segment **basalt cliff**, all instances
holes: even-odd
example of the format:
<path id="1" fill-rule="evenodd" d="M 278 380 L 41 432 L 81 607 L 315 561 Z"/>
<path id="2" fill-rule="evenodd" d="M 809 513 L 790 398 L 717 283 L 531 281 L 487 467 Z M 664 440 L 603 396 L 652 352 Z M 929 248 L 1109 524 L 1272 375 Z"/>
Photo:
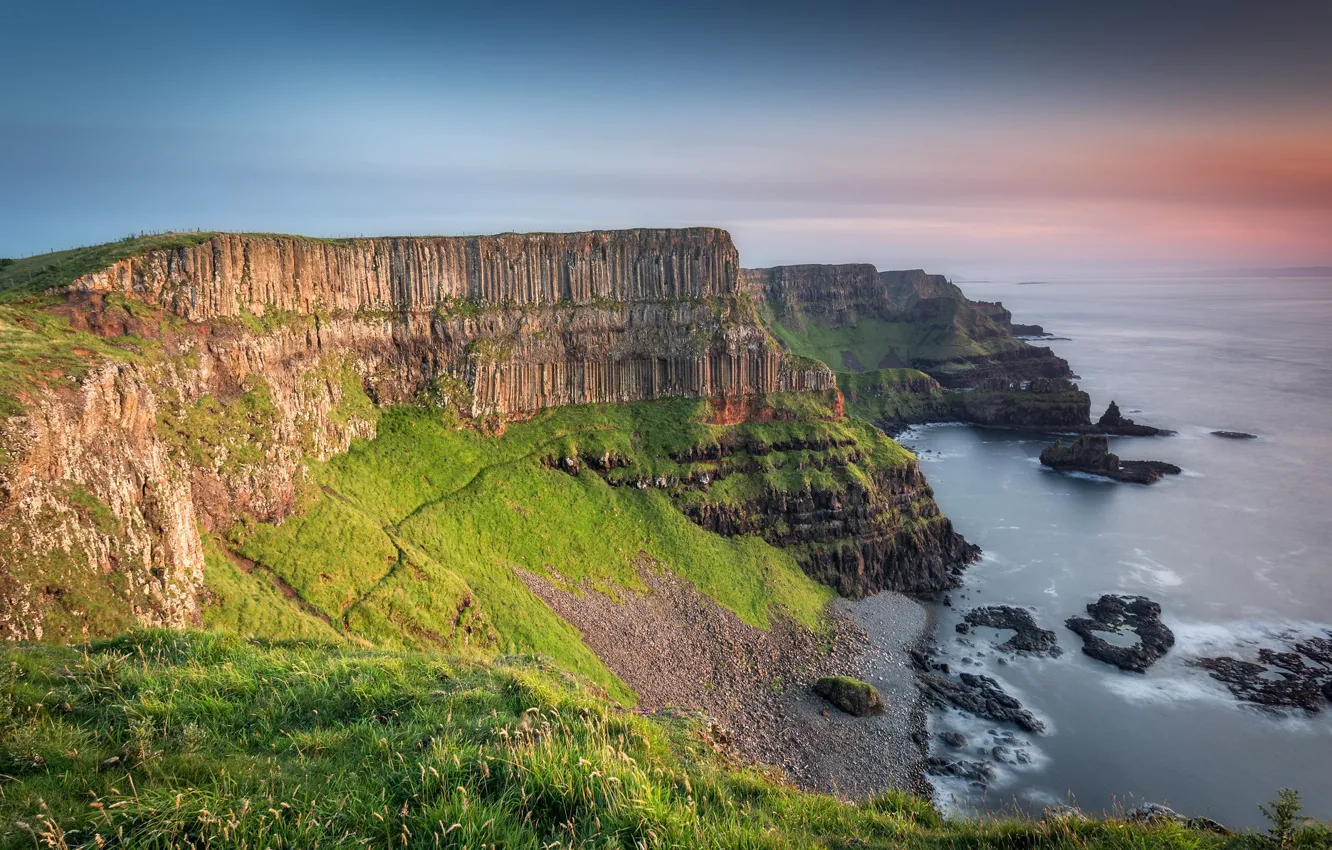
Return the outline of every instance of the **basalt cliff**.
<path id="1" fill-rule="evenodd" d="M 879 272 L 872 264 L 805 265 L 743 270 L 741 280 L 779 337 L 795 352 L 827 362 L 836 371 L 850 410 L 889 429 L 916 422 L 955 421 L 1014 428 L 1077 430 L 1091 428 L 1089 397 L 1075 385 L 1069 364 L 1046 347 L 1034 345 L 1018 337 L 1041 332 L 1036 326 L 1013 325 L 1011 313 L 999 302 L 972 301 L 944 277 L 919 270 Z"/>
<path id="2" fill-rule="evenodd" d="M 457 471 L 395 473 L 375 501 L 338 490 L 310 472 L 382 433 L 384 411 L 402 403 L 433 413 L 480 440 L 465 459 L 510 451 L 493 447 L 507 427 L 565 406 L 660 404 L 664 399 L 696 399 L 684 431 L 642 446 L 642 431 L 583 418 L 576 427 L 542 424 L 536 431 L 564 441 L 572 431 L 624 436 L 621 448 L 524 448 L 534 459 L 593 458 L 588 468 L 615 484 L 664 489 L 683 514 L 720 535 L 760 535 L 841 593 L 944 588 L 974 552 L 940 515 L 913 457 L 864 434 L 846 436 L 834 373 L 818 361 L 790 353 L 763 325 L 730 237 L 721 229 L 694 229 L 473 237 L 322 240 L 262 235 L 184 234 L 17 261 L 0 270 L 0 342 L 6 362 L 0 385 L 0 638 L 68 641 L 117 632 L 136 624 L 183 627 L 208 619 L 209 606 L 255 576 L 263 576 L 264 605 L 292 602 L 310 629 L 349 632 L 367 622 L 400 643 L 495 643 L 481 581 L 402 530 L 405 520 L 454 493 L 443 482 Z M 273 554 L 253 541 L 303 533 L 334 508 L 350 513 L 328 526 L 359 559 L 343 577 L 290 543 Z M 205 582 L 206 567 L 229 577 L 226 587 Z M 765 431 L 744 431 L 753 420 L 777 421 Z M 393 428 L 415 421 L 396 413 Z"/>

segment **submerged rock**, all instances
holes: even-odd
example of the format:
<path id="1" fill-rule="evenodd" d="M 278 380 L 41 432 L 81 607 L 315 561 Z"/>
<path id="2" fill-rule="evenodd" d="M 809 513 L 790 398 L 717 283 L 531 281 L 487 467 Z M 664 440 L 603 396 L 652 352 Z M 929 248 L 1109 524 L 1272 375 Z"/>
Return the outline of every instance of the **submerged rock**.
<path id="1" fill-rule="evenodd" d="M 1055 632 L 1039 627 L 1031 613 L 1027 610 L 1005 605 L 977 607 L 966 613 L 963 622 L 958 625 L 958 630 L 963 631 L 962 626 L 973 627 L 986 627 L 1014 630 L 1014 635 L 998 646 L 1001 650 L 1040 655 L 1059 656 L 1063 651 L 1058 647 Z"/>
<path id="2" fill-rule="evenodd" d="M 998 721 L 1012 723 L 1029 732 L 1044 732 L 1045 726 L 1015 698 L 1004 691 L 997 681 L 987 676 L 961 672 L 956 679 L 933 673 L 926 673 L 918 677 L 925 699 L 936 708 L 951 706 L 980 717 Z"/>
<path id="3" fill-rule="evenodd" d="M 1160 620 L 1160 605 L 1145 597 L 1135 596 L 1103 595 L 1096 602 L 1087 604 L 1089 618 L 1073 617 L 1066 620 L 1066 626 L 1083 638 L 1083 653 L 1124 670 L 1142 673 L 1175 644 L 1174 634 Z M 1131 646 L 1116 646 L 1100 636 L 1098 632 L 1121 633 L 1126 630 L 1136 633 L 1140 640 Z"/>
<path id="4" fill-rule="evenodd" d="M 1207 657 L 1188 662 L 1193 666 L 1207 670 L 1213 678 L 1225 684 L 1232 694 L 1241 700 L 1272 708 L 1294 708 L 1316 713 L 1322 710 L 1324 702 L 1332 702 L 1332 638 L 1312 637 L 1288 643 L 1290 651 L 1280 651 L 1269 648 L 1259 649 L 1257 662 L 1230 657 Z"/>
<path id="5" fill-rule="evenodd" d="M 939 734 L 940 741 L 947 746 L 956 749 L 965 749 L 968 745 L 968 739 L 964 734 L 954 731 L 946 731 Z"/>
<path id="6" fill-rule="evenodd" d="M 1149 484 L 1157 482 L 1166 474 L 1179 474 L 1183 471 L 1178 466 L 1160 461 L 1123 461 L 1116 455 L 1109 452 L 1109 440 L 1103 436 L 1083 435 L 1067 446 L 1060 439 L 1041 452 L 1040 461 L 1043 465 L 1062 471 L 1078 471 L 1130 483 Z"/>
<path id="7" fill-rule="evenodd" d="M 818 679 L 813 688 L 814 692 L 845 712 L 860 717 L 884 712 L 884 704 L 877 689 L 868 683 L 853 678 L 841 676 L 829 676 Z"/>
<path id="8" fill-rule="evenodd" d="M 1256 435 L 1245 432 L 1223 430 L 1209 432 L 1214 436 L 1230 439 L 1244 440 L 1245 439 L 1257 439 Z"/>

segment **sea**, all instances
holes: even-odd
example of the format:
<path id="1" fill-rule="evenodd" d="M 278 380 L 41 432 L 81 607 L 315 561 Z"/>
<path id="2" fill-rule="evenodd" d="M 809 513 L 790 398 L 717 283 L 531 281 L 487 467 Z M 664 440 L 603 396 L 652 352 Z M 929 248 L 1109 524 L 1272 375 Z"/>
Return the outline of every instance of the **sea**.
<path id="1" fill-rule="evenodd" d="M 1301 792 L 1306 814 L 1332 821 L 1332 704 L 1318 714 L 1265 709 L 1244 703 L 1190 661 L 1221 654 L 1254 661 L 1259 647 L 1283 648 L 1292 636 L 1332 636 L 1332 279 L 1163 279 L 1159 280 L 1060 280 L 1034 284 L 962 282 L 971 298 L 1003 301 L 1018 322 L 1040 324 L 1055 337 L 1043 342 L 1071 363 L 1098 416 L 1113 398 L 1132 419 L 1179 432 L 1170 438 L 1113 438 L 1110 449 L 1124 458 L 1169 461 L 1184 473 L 1148 487 L 1044 469 L 1037 458 L 1052 436 L 952 425 L 916 427 L 899 438 L 917 452 L 940 505 L 961 533 L 984 550 L 947 606 L 937 605 L 937 646 L 952 668 L 991 675 L 1047 724 L 1047 733 L 1032 735 L 947 710 L 930 717 L 932 732 L 961 731 L 969 740 L 962 753 L 933 744 L 939 754 L 988 761 L 996 776 L 984 790 L 960 779 L 935 779 L 938 803 L 957 812 L 1040 810 L 1060 803 L 1091 812 L 1122 812 L 1149 801 L 1236 827 L 1262 827 L 1260 806 L 1285 786 Z M 1146 674 L 1126 673 L 1082 654 L 1080 639 L 1062 624 L 1104 593 L 1144 595 L 1158 602 L 1177 642 Z M 1004 604 L 1030 608 L 1041 626 L 1054 630 L 1064 651 L 1057 659 L 1017 657 L 994 650 L 999 633 L 960 635 L 954 627 L 970 606 Z M 1216 429 L 1254 433 L 1256 440 L 1232 440 L 1211 435 Z M 996 745 L 1010 747 L 999 762 L 987 754 Z"/>

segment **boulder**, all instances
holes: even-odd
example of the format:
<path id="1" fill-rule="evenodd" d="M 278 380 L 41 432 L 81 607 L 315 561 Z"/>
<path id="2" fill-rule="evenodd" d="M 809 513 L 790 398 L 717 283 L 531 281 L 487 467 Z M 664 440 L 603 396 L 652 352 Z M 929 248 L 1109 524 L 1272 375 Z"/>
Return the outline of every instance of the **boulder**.
<path id="1" fill-rule="evenodd" d="M 850 677 L 840 676 L 828 676 L 819 679 L 814 686 L 814 692 L 845 712 L 855 716 L 862 717 L 884 712 L 884 704 L 877 690 L 873 685 Z"/>

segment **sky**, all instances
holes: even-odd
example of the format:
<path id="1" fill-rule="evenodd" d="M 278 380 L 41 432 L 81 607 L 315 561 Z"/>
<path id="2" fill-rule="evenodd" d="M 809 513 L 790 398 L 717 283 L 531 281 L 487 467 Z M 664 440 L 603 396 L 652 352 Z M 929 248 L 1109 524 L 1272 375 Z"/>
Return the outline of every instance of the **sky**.
<path id="1" fill-rule="evenodd" d="M 746 266 L 804 262 L 872 262 L 883 268 L 921 267 L 965 277 L 1143 273 L 1204 268 L 1332 264 L 1332 2 L 1317 0 L 1118 2 L 812 2 L 540 3 L 354 2 L 0 2 L 0 256 L 22 256 L 149 231 L 205 229 L 340 235 L 446 234 L 715 224 L 733 233 Z"/>

